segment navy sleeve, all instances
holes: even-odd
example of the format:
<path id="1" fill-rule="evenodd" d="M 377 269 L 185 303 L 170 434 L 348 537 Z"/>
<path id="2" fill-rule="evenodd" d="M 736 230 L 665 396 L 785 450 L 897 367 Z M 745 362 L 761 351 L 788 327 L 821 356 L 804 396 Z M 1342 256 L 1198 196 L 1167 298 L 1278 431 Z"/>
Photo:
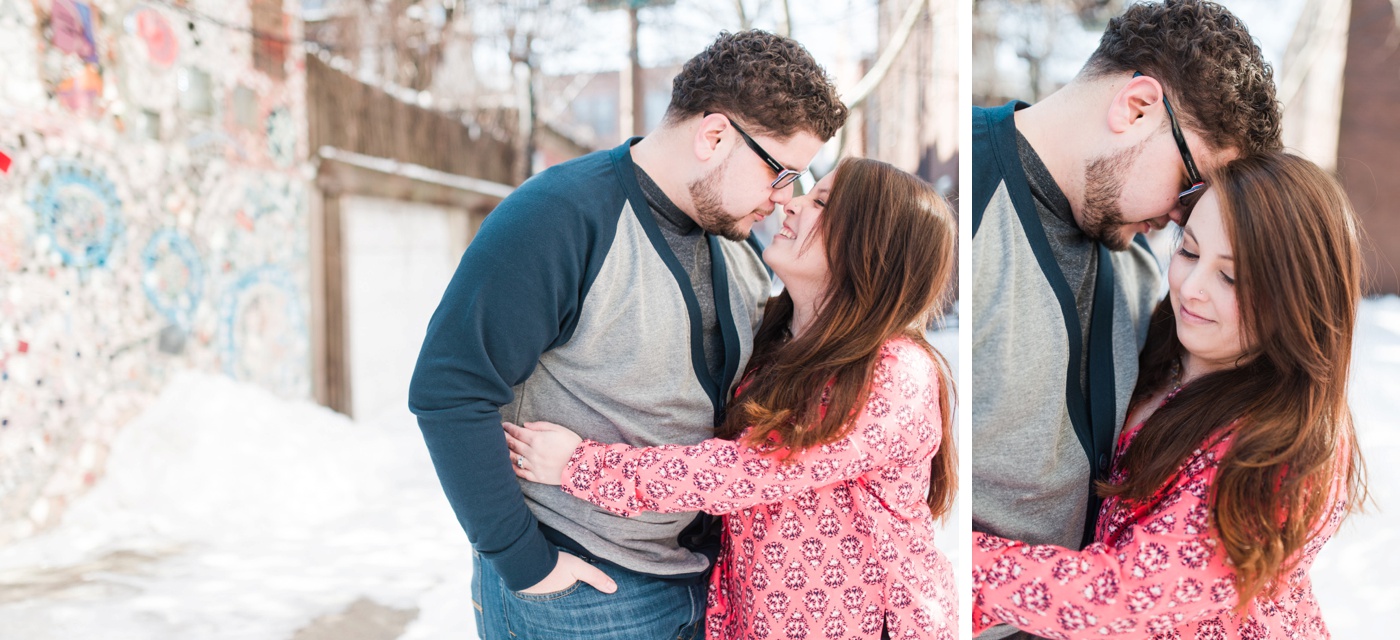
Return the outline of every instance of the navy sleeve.
<path id="1" fill-rule="evenodd" d="M 557 550 L 545 540 L 511 470 L 499 408 L 513 400 L 512 388 L 529 377 L 542 353 L 566 341 L 572 331 L 589 277 L 596 276 L 597 266 L 590 270 L 590 256 L 604 242 L 611 242 L 612 231 L 603 239 L 601 216 L 586 216 L 566 196 L 571 190 L 525 184 L 492 212 L 468 247 L 432 319 L 410 384 L 409 404 L 418 421 L 438 477 L 457 518 L 483 560 L 491 563 L 511 590 L 527 589 L 547 576 L 557 562 Z"/>

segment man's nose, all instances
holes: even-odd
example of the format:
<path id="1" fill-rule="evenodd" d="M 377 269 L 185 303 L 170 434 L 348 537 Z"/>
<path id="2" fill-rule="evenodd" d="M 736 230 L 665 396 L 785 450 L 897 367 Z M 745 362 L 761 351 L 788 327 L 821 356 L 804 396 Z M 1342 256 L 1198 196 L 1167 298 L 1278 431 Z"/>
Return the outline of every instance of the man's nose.
<path id="1" fill-rule="evenodd" d="M 790 184 L 781 188 L 771 190 L 770 200 L 777 205 L 784 207 L 793 200 L 794 187 Z"/>

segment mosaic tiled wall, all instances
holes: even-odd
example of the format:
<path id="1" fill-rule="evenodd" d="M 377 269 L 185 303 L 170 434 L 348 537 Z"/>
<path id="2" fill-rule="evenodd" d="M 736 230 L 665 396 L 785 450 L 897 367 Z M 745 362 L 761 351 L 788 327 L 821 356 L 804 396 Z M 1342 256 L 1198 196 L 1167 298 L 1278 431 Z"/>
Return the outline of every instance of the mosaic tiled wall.
<path id="1" fill-rule="evenodd" d="M 146 407 L 175 370 L 217 370 L 294 397 L 310 395 L 308 251 L 305 79 L 296 0 L 186 0 L 152 1 L 0 0 L 0 176 L 0 543 L 31 534 L 57 519 L 65 506 L 100 477 L 108 447 L 119 428 Z"/>

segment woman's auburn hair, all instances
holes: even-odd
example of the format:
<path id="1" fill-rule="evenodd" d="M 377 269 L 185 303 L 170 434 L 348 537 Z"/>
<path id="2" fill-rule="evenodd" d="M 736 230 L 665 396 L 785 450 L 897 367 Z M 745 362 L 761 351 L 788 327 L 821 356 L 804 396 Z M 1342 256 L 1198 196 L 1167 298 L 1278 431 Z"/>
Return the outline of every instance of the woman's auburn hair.
<path id="1" fill-rule="evenodd" d="M 1356 445 L 1353 421 L 1346 396 L 1354 330 L 1361 291 L 1358 226 L 1349 202 L 1338 182 L 1310 161 L 1285 153 L 1265 153 L 1230 162 L 1208 180 L 1220 203 L 1222 222 L 1232 248 L 1244 349 L 1234 367 L 1204 375 L 1188 384 L 1148 418 L 1120 460 L 1127 479 L 1120 484 L 1099 483 L 1100 495 L 1145 501 L 1169 481 L 1192 454 L 1220 437 L 1233 437 L 1219 464 L 1208 500 L 1216 529 L 1236 575 L 1239 611 L 1257 596 L 1276 594 L 1326 520 L 1359 510 L 1366 500 L 1363 460 Z M 1172 383 L 1170 372 L 1183 353 L 1169 297 L 1161 302 L 1153 314 L 1131 407 L 1136 408 Z M 1347 500 L 1342 514 L 1333 514 L 1330 505 L 1339 498 Z"/>
<path id="2" fill-rule="evenodd" d="M 882 346 L 892 338 L 905 337 L 921 347 L 931 359 L 937 379 L 942 443 L 932 462 L 928 503 L 936 519 L 948 515 L 957 489 L 956 454 L 952 434 L 953 383 L 947 361 L 925 341 L 923 330 L 944 306 L 955 265 L 956 220 L 945 200 L 927 183 L 888 164 L 870 159 L 846 158 L 838 164 L 830 196 L 817 224 L 829 270 L 826 292 L 808 329 L 795 339 L 788 334 L 794 305 L 786 291 L 770 299 L 754 341 L 754 352 L 748 367 L 749 380 L 731 404 L 717 433 L 722 437 L 743 439 L 753 447 L 771 447 L 777 441 L 787 452 L 798 452 L 842 439 L 851 431 L 866 402 Z"/>

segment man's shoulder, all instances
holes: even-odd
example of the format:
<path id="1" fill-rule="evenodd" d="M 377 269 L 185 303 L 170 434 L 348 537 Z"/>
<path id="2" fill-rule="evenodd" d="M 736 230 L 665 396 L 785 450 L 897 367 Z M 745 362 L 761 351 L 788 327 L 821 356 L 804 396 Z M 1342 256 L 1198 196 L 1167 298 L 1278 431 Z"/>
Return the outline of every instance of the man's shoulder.
<path id="1" fill-rule="evenodd" d="M 1153 276 L 1160 276 L 1162 267 L 1145 235 L 1138 234 L 1125 250 L 1112 252 L 1117 271 L 1135 276 L 1145 274 Z"/>
<path id="2" fill-rule="evenodd" d="M 972 107 L 972 128 L 973 164 L 974 170 L 980 170 L 993 163 L 990 153 L 993 137 L 994 120 L 993 113 L 994 109 L 986 107 Z"/>
<path id="3" fill-rule="evenodd" d="M 547 169 L 525 181 L 490 212 L 473 244 L 480 240 L 490 243 L 506 242 L 512 245 L 527 241 L 536 247 L 554 246 L 610 237 L 629 199 L 611 151 L 600 151 L 576 158 Z"/>
<path id="4" fill-rule="evenodd" d="M 1019 101 L 1012 101 L 999 106 L 989 107 L 973 106 L 972 111 L 972 128 L 974 148 L 980 145 L 988 145 L 993 144 L 1001 137 L 1005 137 L 1006 127 L 1014 127 L 1014 112 L 1026 104 Z"/>
<path id="5" fill-rule="evenodd" d="M 532 208 L 542 204 L 581 212 L 618 209 L 626 196 L 611 151 L 598 151 L 555 165 L 528 179 L 498 205 L 497 211 L 508 211 L 520 208 Z"/>
<path id="6" fill-rule="evenodd" d="M 1139 303 L 1153 305 L 1161 297 L 1158 290 L 1163 276 L 1161 266 L 1145 237 L 1139 234 L 1126 250 L 1113 252 L 1114 274 L 1122 289 Z"/>
<path id="7" fill-rule="evenodd" d="M 717 238 L 725 258 L 726 268 L 730 275 L 753 291 L 753 295 L 761 295 L 766 297 L 766 293 L 771 287 L 771 271 L 762 258 L 762 245 L 751 236 L 747 240 L 736 241 L 723 238 Z"/>
<path id="8" fill-rule="evenodd" d="M 490 265 L 517 265 L 520 260 L 533 265 L 541 255 L 549 255 L 552 261 L 589 264 L 606 253 L 606 249 L 614 240 L 619 221 L 630 200 L 611 152 L 604 151 L 589 154 L 547 169 L 527 180 L 491 210 L 467 247 L 467 255 Z"/>
<path id="9" fill-rule="evenodd" d="M 985 212 L 992 203 L 994 194 L 1009 181 L 1024 182 L 1019 169 L 1019 159 L 1011 133 L 1014 129 L 1013 114 L 1021 103 L 1014 101 L 997 107 L 973 107 L 972 140 L 973 172 L 972 205 L 974 238 L 978 235 Z M 1012 206 L 1011 200 L 1005 205 Z M 1013 167 L 1010 163 L 1018 163 Z"/>
<path id="10" fill-rule="evenodd" d="M 761 242 L 751 234 L 748 238 L 741 240 L 733 240 L 723 237 L 715 237 L 727 255 L 734 256 L 740 256 L 755 261 L 762 267 L 762 253 L 764 248 Z"/>

